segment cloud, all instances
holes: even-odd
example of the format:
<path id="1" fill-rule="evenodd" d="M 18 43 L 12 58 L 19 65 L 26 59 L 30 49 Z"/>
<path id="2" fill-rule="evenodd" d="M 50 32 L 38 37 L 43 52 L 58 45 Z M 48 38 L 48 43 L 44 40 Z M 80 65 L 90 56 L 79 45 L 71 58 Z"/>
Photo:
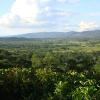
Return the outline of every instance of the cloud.
<path id="1" fill-rule="evenodd" d="M 80 21 L 79 27 L 79 31 L 81 31 L 92 30 L 98 28 L 98 25 L 96 23 L 92 22 L 86 22 L 82 21 L 81 23 Z"/>
<path id="2" fill-rule="evenodd" d="M 46 6 L 41 12 L 41 14 L 45 14 L 47 16 L 51 16 L 55 18 L 62 17 L 67 17 L 77 14 L 71 11 L 66 11 L 54 9 L 52 7 Z"/>
<path id="3" fill-rule="evenodd" d="M 39 8 L 36 0 L 15 0 L 15 1 L 12 6 L 10 11 L 6 14 L 1 17 L 0 20 L 0 25 L 2 26 L 6 26 L 7 27 L 8 26 L 9 27 L 19 23 L 35 23 L 36 21 L 37 16 L 39 11 Z"/>
<path id="4" fill-rule="evenodd" d="M 62 3 L 66 2 L 66 0 L 59 0 L 57 1 Z"/>
<path id="5" fill-rule="evenodd" d="M 36 0 L 16 0 L 11 9 L 11 13 L 18 16 L 22 19 L 26 21 L 27 21 L 31 22 L 32 20 L 32 22 L 35 21 L 36 17 L 38 13 L 38 6 Z"/>
<path id="6" fill-rule="evenodd" d="M 73 13 L 69 11 L 59 11 L 54 13 L 56 14 L 56 15 L 64 17 L 65 15 L 65 17 L 69 17 L 69 16 L 73 15 Z"/>
<path id="7" fill-rule="evenodd" d="M 0 18 L 0 26 L 3 27 L 7 27 L 12 28 L 10 27 L 15 28 L 20 28 L 25 27 L 25 28 L 29 27 L 28 28 L 33 26 L 36 25 L 36 26 L 39 25 L 39 26 L 43 24 L 47 23 L 47 20 L 41 19 L 43 20 L 38 19 L 40 16 L 41 18 L 43 13 L 45 13 L 48 17 L 51 13 L 51 7 L 46 5 L 41 7 L 41 5 L 45 5 L 43 4 L 50 2 L 50 0 L 15 0 L 15 2 L 13 3 L 9 12 L 5 14 L 1 17 Z"/>
<path id="8" fill-rule="evenodd" d="M 33 30 L 29 28 L 14 28 L 16 29 L 2 27 L 2 29 L 0 26 L 0 34 L 1 32 L 0 36 L 4 36 L 13 35 L 17 34 L 15 35 L 19 34 L 28 33 L 31 33 L 34 29 L 36 31 L 34 28 Z"/>
<path id="9" fill-rule="evenodd" d="M 91 13 L 87 14 L 90 16 L 100 16 L 100 12 L 93 12 Z"/>
<path id="10" fill-rule="evenodd" d="M 41 2 L 48 2 L 52 0 L 50 0 L 38 0 Z"/>
<path id="11" fill-rule="evenodd" d="M 14 15 L 11 13 L 10 13 L 3 15 L 0 19 L 0 26 L 3 27 L 7 27 L 5 28 L 9 27 L 13 27 L 20 23 L 21 25 L 21 20 L 19 16 Z"/>
<path id="12" fill-rule="evenodd" d="M 65 2 L 70 3 L 77 3 L 81 0 L 58 0 L 58 2 L 65 3 Z"/>
<path id="13" fill-rule="evenodd" d="M 44 11 L 48 12 L 52 9 L 48 6 L 46 6 L 44 9 Z"/>
<path id="14" fill-rule="evenodd" d="M 53 32 L 53 30 L 62 31 L 67 31 L 73 28 L 72 27 L 72 26 L 65 25 L 66 23 L 70 23 L 74 15 L 77 15 L 76 12 L 70 11 L 67 9 L 65 5 L 63 6 L 59 3 L 61 2 L 65 2 L 65 4 L 70 3 L 76 3 L 80 1 L 78 0 L 14 0 L 14 1 L 10 8 L 9 12 L 3 15 L 0 19 L 0 32 L 7 34 L 8 33 L 12 34 L 21 33 L 25 32 L 25 33 L 29 31 L 30 32 L 40 31 L 44 30 L 51 31 L 51 28 Z"/>

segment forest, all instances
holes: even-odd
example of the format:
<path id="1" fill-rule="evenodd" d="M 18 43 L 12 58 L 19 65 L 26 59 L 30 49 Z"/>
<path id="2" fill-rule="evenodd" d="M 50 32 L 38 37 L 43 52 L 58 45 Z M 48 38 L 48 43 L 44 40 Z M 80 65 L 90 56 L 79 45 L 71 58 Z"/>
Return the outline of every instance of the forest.
<path id="1" fill-rule="evenodd" d="M 64 39 L 66 38 L 60 39 L 38 39 L 12 38 L 0 38 L 0 98 L 2 98 L 2 100 L 100 100 L 100 40 L 98 39 Z"/>

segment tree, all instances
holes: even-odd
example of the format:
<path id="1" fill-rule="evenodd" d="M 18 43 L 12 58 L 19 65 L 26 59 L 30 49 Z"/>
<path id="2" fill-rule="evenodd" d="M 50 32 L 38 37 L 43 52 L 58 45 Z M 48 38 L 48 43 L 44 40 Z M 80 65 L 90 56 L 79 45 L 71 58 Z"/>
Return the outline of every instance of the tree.
<path id="1" fill-rule="evenodd" d="M 57 67 L 59 63 L 59 60 L 53 53 L 47 52 L 44 58 L 43 57 L 43 62 L 44 66 L 53 67 Z"/>
<path id="2" fill-rule="evenodd" d="M 38 54 L 33 54 L 32 57 L 31 62 L 32 60 L 32 67 L 42 67 L 43 63 L 42 65 L 42 58 L 37 55 Z"/>

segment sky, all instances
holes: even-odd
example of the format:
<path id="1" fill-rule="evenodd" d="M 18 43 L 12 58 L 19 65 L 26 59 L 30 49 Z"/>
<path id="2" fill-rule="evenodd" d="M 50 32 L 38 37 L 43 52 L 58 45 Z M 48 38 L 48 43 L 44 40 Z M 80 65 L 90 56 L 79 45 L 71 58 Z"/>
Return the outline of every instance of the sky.
<path id="1" fill-rule="evenodd" d="M 58 32 L 79 31 L 83 31 L 100 29 L 100 0 L 0 0 L 0 36 L 4 36 L 20 34 L 26 33 L 43 32 L 52 32 L 56 31 Z"/>

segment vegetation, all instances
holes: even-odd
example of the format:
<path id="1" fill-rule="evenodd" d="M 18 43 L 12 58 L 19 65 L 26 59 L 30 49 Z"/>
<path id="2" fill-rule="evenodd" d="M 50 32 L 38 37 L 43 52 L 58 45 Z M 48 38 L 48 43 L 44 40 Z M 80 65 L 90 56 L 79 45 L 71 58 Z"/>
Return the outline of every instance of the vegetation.
<path id="1" fill-rule="evenodd" d="M 66 39 L 13 39 L 9 39 L 3 40 L 5 39 L 0 39 L 0 97 L 4 100 L 99 100 L 100 98 L 100 40 L 95 40 L 77 39 L 79 40 L 71 39 L 72 40 Z"/>

